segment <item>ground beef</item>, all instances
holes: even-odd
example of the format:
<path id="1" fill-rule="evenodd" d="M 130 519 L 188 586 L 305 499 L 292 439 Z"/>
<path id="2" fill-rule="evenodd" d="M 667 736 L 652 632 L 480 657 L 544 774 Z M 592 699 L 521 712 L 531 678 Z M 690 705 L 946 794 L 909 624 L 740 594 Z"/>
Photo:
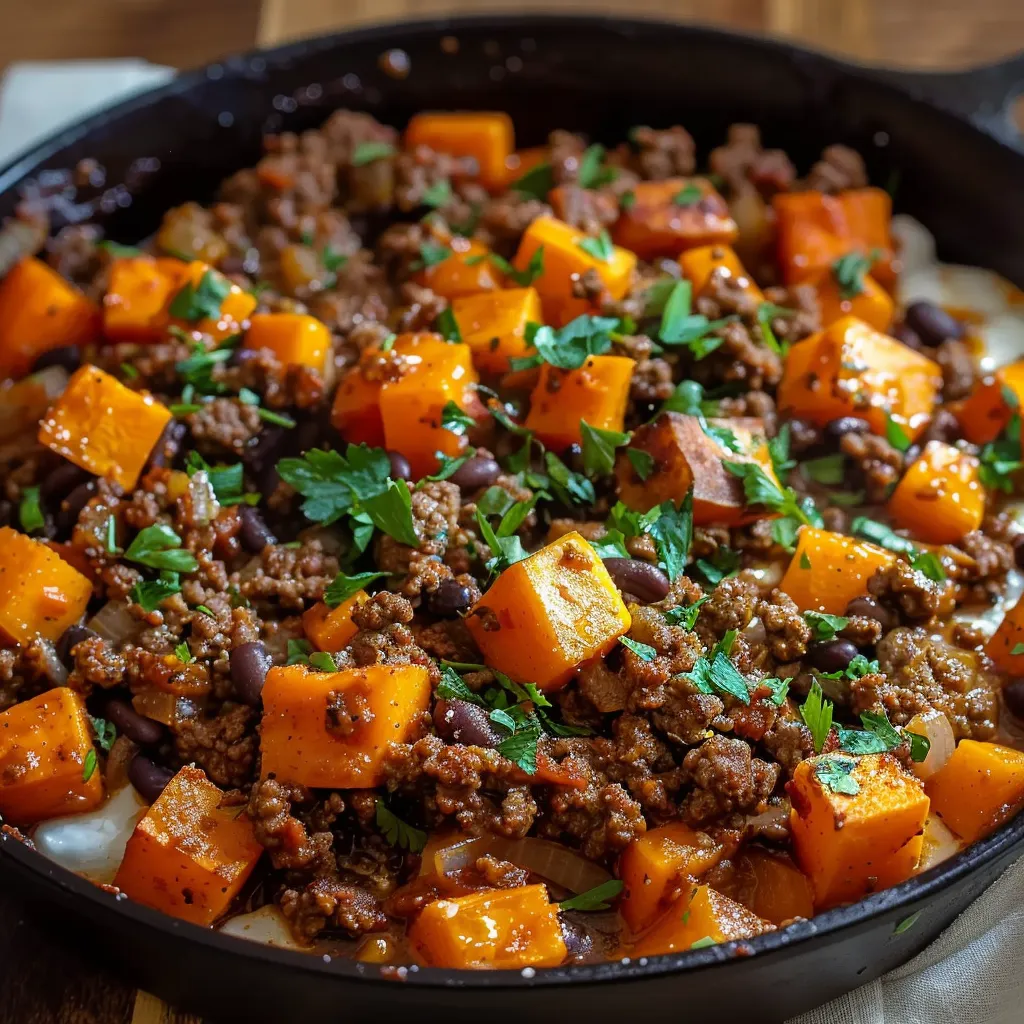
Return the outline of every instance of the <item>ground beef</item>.
<path id="1" fill-rule="evenodd" d="M 840 451 L 852 461 L 858 474 L 856 479 L 864 488 L 866 501 L 870 503 L 884 503 L 897 483 L 903 470 L 904 460 L 903 454 L 896 449 L 883 437 L 869 433 L 851 433 L 842 435 L 839 446 Z"/>
<path id="2" fill-rule="evenodd" d="M 763 736 L 762 745 L 783 768 L 790 777 L 798 764 L 815 753 L 813 738 L 809 729 L 797 717 L 779 717 L 770 731 Z"/>
<path id="3" fill-rule="evenodd" d="M 322 542 L 318 540 L 307 540 L 297 548 L 280 545 L 267 545 L 259 556 L 260 563 L 252 574 L 237 584 L 242 595 L 251 600 L 276 600 L 285 609 L 302 610 L 308 602 L 321 599 L 325 590 L 335 577 L 339 569 L 338 558 L 325 552 Z"/>
<path id="4" fill-rule="evenodd" d="M 821 160 L 814 164 L 805 183 L 807 189 L 831 193 L 839 192 L 847 189 L 862 188 L 868 185 L 867 173 L 863 158 L 857 151 L 842 145 L 831 145 L 823 151 Z"/>
<path id="5" fill-rule="evenodd" d="M 773 657 L 781 663 L 788 663 L 803 657 L 812 638 L 812 631 L 794 601 L 782 591 L 776 589 L 771 592 L 769 598 L 758 601 L 756 611 L 765 629 L 766 642 Z"/>
<path id="6" fill-rule="evenodd" d="M 218 398 L 202 406 L 197 412 L 188 414 L 186 418 L 192 437 L 201 452 L 223 458 L 226 452 L 236 455 L 252 442 L 261 430 L 262 424 L 257 407 L 232 399 Z"/>
<path id="7" fill-rule="evenodd" d="M 753 185 L 766 197 L 791 188 L 796 176 L 796 171 L 788 156 L 781 150 L 763 150 L 759 127 L 749 124 L 735 124 L 729 127 L 726 144 L 712 150 L 709 159 L 710 170 L 720 176 L 732 191 L 740 191 Z"/>
<path id="8" fill-rule="evenodd" d="M 636 159 L 637 170 L 644 178 L 656 180 L 693 174 L 696 165 L 694 140 L 686 130 L 678 125 L 664 130 L 657 130 L 646 127 L 635 127 L 631 134 L 632 140 L 639 150 Z"/>
<path id="9" fill-rule="evenodd" d="M 252 709 L 243 705 L 227 705 L 214 716 L 189 718 L 177 723 L 174 728 L 175 749 L 182 763 L 197 763 L 211 780 L 226 788 L 242 788 L 248 780 L 257 749 L 257 737 L 254 731 L 255 715 Z"/>
<path id="10" fill-rule="evenodd" d="M 697 622 L 697 632 L 706 646 L 711 646 L 729 630 L 743 631 L 756 613 L 759 596 L 759 586 L 752 574 L 742 573 L 738 576 L 725 579 L 714 589 L 706 603 L 701 607 Z"/>
<path id="11" fill-rule="evenodd" d="M 513 254 L 525 230 L 535 219 L 552 215 L 551 207 L 543 201 L 515 191 L 510 191 L 486 202 L 481 209 L 477 233 L 496 251 L 508 257 Z"/>
<path id="12" fill-rule="evenodd" d="M 950 588 L 944 583 L 931 580 L 920 571 L 913 569 L 908 562 L 898 558 L 891 566 L 880 568 L 868 582 L 869 593 L 881 604 L 897 612 L 904 620 L 912 622 L 930 619 L 936 616 L 948 614 L 953 609 L 953 599 Z"/>
<path id="13" fill-rule="evenodd" d="M 732 812 L 757 813 L 775 788 L 780 767 L 752 756 L 751 746 L 744 741 L 716 735 L 706 740 L 698 747 L 688 752 L 683 760 L 683 771 L 686 778 L 694 787 L 685 798 L 681 811 L 684 819 L 695 828 Z"/>
<path id="14" fill-rule="evenodd" d="M 299 942 L 310 943 L 328 925 L 342 929 L 351 937 L 387 929 L 388 923 L 378 900 L 364 889 L 354 885 L 346 885 L 328 875 L 317 879 L 301 890 L 287 889 L 280 896 L 281 911 Z"/>
<path id="15" fill-rule="evenodd" d="M 304 787 L 286 784 L 270 776 L 259 781 L 253 786 L 247 806 L 247 813 L 252 822 L 257 841 L 267 850 L 274 867 L 292 870 L 307 869 L 312 866 L 333 863 L 332 849 L 333 835 L 324 829 L 309 834 L 305 825 L 292 812 L 293 804 L 311 804 L 313 795 Z"/>
<path id="16" fill-rule="evenodd" d="M 566 185 L 560 190 L 558 207 L 556 213 L 560 219 L 587 233 L 595 235 L 615 222 L 619 214 L 619 205 L 616 196 L 609 191 L 584 188 L 574 185 Z"/>
<path id="17" fill-rule="evenodd" d="M 782 375 L 782 362 L 778 354 L 765 346 L 761 337 L 742 321 L 731 321 L 713 333 L 723 338 L 723 343 L 706 358 L 694 365 L 693 377 L 706 386 L 727 384 L 732 385 L 740 384 L 752 390 L 761 390 L 778 383 Z"/>
<path id="18" fill-rule="evenodd" d="M 974 357 L 969 346 L 965 342 L 953 339 L 946 339 L 939 344 L 935 351 L 935 358 L 942 370 L 943 380 L 943 400 L 952 401 L 966 397 L 973 388 L 977 373 Z"/>
<path id="19" fill-rule="evenodd" d="M 109 641 L 97 635 L 85 638 L 77 643 L 70 651 L 73 663 L 68 679 L 68 685 L 87 695 L 95 685 L 106 690 L 119 684 L 123 681 L 125 669 L 125 659 Z"/>

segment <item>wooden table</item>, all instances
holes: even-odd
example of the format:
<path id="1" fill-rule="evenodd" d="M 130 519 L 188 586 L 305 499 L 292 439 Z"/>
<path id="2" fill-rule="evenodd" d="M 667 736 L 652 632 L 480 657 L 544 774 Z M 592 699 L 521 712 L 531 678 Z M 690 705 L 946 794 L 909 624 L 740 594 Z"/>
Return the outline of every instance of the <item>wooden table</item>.
<path id="1" fill-rule="evenodd" d="M 0 44 L 0 68 L 12 60 L 134 56 L 182 67 L 199 64 L 227 52 L 354 24 L 458 10 L 545 9 L 618 10 L 720 24 L 750 32 L 769 32 L 867 61 L 923 67 L 960 67 L 991 60 L 1024 48 L 1024 4 L 1019 0 L 987 0 L 968 6 L 960 0 L 627 0 L 592 2 L 580 0 L 476 0 L 276 0 L 88 0 L 53 0 L 45 5 L 23 5 L 16 19 L 8 20 Z M 194 1024 L 194 1018 L 174 1013 L 159 1001 L 89 967 L 77 955 L 56 947 L 10 898 L 0 898 L 0 1021 L 40 1024 Z"/>

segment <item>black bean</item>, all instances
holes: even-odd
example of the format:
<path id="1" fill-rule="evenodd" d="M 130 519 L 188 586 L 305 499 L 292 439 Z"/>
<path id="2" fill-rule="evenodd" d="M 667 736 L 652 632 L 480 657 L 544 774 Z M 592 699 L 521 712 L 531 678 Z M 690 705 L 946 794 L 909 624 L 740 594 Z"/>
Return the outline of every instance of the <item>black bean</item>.
<path id="1" fill-rule="evenodd" d="M 1020 568 L 1024 568 L 1024 533 L 1015 539 L 1013 544 L 1016 564 Z"/>
<path id="2" fill-rule="evenodd" d="M 492 458 L 484 456 L 474 456 L 458 468 L 450 478 L 451 482 L 455 484 L 463 491 L 474 491 L 492 485 L 501 472 L 499 464 Z"/>
<path id="3" fill-rule="evenodd" d="M 412 479 L 412 473 L 410 465 L 406 457 L 399 452 L 388 449 L 387 453 L 390 464 L 390 474 L 393 479 L 402 479 L 407 481 Z"/>
<path id="4" fill-rule="evenodd" d="M 572 471 L 583 473 L 585 468 L 582 455 L 582 448 L 581 444 L 574 442 L 562 452 L 561 458 Z"/>
<path id="5" fill-rule="evenodd" d="M 85 506 L 97 494 L 97 484 L 94 478 L 80 484 L 67 494 L 61 504 L 56 517 L 57 527 L 64 531 L 72 529 Z"/>
<path id="6" fill-rule="evenodd" d="M 254 707 L 259 705 L 263 686 L 268 672 L 272 664 L 272 659 L 262 642 L 256 641 L 246 643 L 232 649 L 229 658 L 230 672 L 236 695 L 243 703 Z"/>
<path id="7" fill-rule="evenodd" d="M 560 916 L 560 924 L 568 955 L 574 959 L 580 960 L 588 956 L 593 948 L 593 938 L 584 926 L 575 920 L 569 920 L 564 916 Z"/>
<path id="8" fill-rule="evenodd" d="M 921 339 L 916 332 L 910 326 L 905 323 L 901 323 L 892 328 L 890 335 L 914 350 L 919 350 L 923 347 Z"/>
<path id="9" fill-rule="evenodd" d="M 812 643 L 808 648 L 806 659 L 811 666 L 823 672 L 832 672 L 844 670 L 858 653 L 857 647 L 850 641 L 842 639 L 836 639 L 831 641 Z"/>
<path id="10" fill-rule="evenodd" d="M 1008 710 L 1019 720 L 1024 720 L 1024 679 L 1014 679 L 1004 686 L 1002 690 L 1004 701 Z"/>
<path id="11" fill-rule="evenodd" d="M 845 416 L 830 421 L 825 428 L 826 437 L 837 440 L 848 434 L 864 434 L 870 432 L 870 425 L 866 420 L 852 416 Z"/>
<path id="12" fill-rule="evenodd" d="M 141 754 L 137 754 L 129 763 L 127 773 L 129 780 L 144 801 L 151 803 L 155 802 L 175 773 L 170 769 L 158 764 Z"/>
<path id="13" fill-rule="evenodd" d="M 879 604 L 873 597 L 864 596 L 853 599 L 848 605 L 844 615 L 851 617 L 864 617 L 876 620 L 880 623 L 883 633 L 887 633 L 897 625 L 896 616 L 887 608 Z"/>
<path id="14" fill-rule="evenodd" d="M 433 715 L 435 727 L 440 735 L 461 744 L 493 748 L 497 747 L 503 739 L 498 730 L 490 720 L 486 710 L 472 703 L 457 698 L 449 700 L 439 700 L 435 706 Z"/>
<path id="15" fill-rule="evenodd" d="M 159 743 L 164 735 L 164 727 L 161 723 L 136 712 L 130 703 L 115 697 L 106 704 L 105 718 L 113 723 L 119 732 L 142 746 L 150 746 Z"/>
<path id="16" fill-rule="evenodd" d="M 96 632 L 82 625 L 71 625 L 61 636 L 57 644 L 57 653 L 61 660 L 70 667 L 71 663 L 71 650 L 81 641 L 98 635 Z"/>
<path id="17" fill-rule="evenodd" d="M 666 575 L 657 567 L 640 559 L 611 557 L 603 559 L 604 564 L 616 585 L 620 590 L 636 597 L 640 602 L 648 604 L 662 600 L 669 594 L 670 582 Z"/>
<path id="18" fill-rule="evenodd" d="M 453 617 L 469 607 L 472 599 L 472 594 L 469 587 L 452 579 L 446 579 L 441 582 L 434 592 L 427 594 L 427 606 L 430 612 L 441 617 Z"/>
<path id="19" fill-rule="evenodd" d="M 948 339 L 961 339 L 965 332 L 965 325 L 936 304 L 925 301 L 911 303 L 905 314 L 905 323 L 917 334 L 924 345 L 933 347 Z"/>
<path id="20" fill-rule="evenodd" d="M 287 441 L 287 432 L 284 428 L 274 425 L 265 425 L 254 443 L 243 451 L 242 458 L 255 478 L 259 490 L 265 497 L 273 492 L 281 481 L 276 469 L 276 464 L 284 453 Z"/>
<path id="21" fill-rule="evenodd" d="M 43 353 L 37 358 L 32 367 L 34 373 L 49 367 L 62 367 L 71 374 L 81 366 L 81 352 L 78 346 L 71 345 L 51 349 Z"/>
<path id="22" fill-rule="evenodd" d="M 241 524 L 239 535 L 242 543 L 246 550 L 252 553 L 260 553 L 267 545 L 276 543 L 276 537 L 264 521 L 262 516 L 256 508 L 243 504 L 239 509 Z"/>
<path id="23" fill-rule="evenodd" d="M 168 422 L 150 455 L 149 462 L 150 467 L 168 467 L 173 463 L 184 443 L 188 433 L 188 428 L 187 424 L 178 420 L 173 419 Z"/>
<path id="24" fill-rule="evenodd" d="M 48 500 L 57 499 L 58 501 L 79 485 L 94 479 L 88 472 L 69 462 L 64 462 L 47 475 L 41 484 L 41 493 L 43 498 Z"/>

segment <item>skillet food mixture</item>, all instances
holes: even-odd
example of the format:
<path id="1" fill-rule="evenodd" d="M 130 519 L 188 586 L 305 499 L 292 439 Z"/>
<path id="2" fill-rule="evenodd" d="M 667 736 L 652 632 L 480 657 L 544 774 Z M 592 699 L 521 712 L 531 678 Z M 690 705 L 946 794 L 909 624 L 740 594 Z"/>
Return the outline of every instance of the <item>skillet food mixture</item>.
<path id="1" fill-rule="evenodd" d="M 0 541 L 0 811 L 12 836 L 127 898 L 186 920 L 275 943 L 377 964 L 520 969 L 681 951 L 761 934 L 908 879 L 996 829 L 1024 803 L 1024 756 L 1014 748 L 1014 714 L 1024 714 L 1024 603 L 1018 605 L 1024 533 L 1012 510 L 1020 460 L 1024 366 L 986 348 L 1023 310 L 1017 290 L 986 272 L 923 264 L 915 287 L 984 291 L 984 302 L 906 301 L 911 255 L 928 246 L 920 227 L 894 242 L 888 193 L 869 185 L 858 153 L 831 146 L 805 176 L 743 124 L 700 166 L 686 130 L 638 127 L 613 151 L 558 130 L 545 146 L 516 152 L 505 114 L 419 114 L 401 136 L 365 114 L 339 111 L 319 131 L 267 138 L 264 159 L 226 181 L 213 205 L 175 207 L 142 250 L 105 240 L 93 225 L 66 227 L 48 242 L 46 216 L 30 202 L 2 232 L 9 269 L 0 286 L 0 441 L 3 463 Z"/>

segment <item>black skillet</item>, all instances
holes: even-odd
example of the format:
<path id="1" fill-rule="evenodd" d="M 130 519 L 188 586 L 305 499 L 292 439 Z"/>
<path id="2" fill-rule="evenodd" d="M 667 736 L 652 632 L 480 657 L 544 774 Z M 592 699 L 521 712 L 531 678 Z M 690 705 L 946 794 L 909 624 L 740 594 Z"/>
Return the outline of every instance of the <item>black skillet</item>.
<path id="1" fill-rule="evenodd" d="M 1006 110 L 1014 93 L 1024 91 L 1024 58 L 954 76 L 868 71 L 785 44 L 678 25 L 598 17 L 503 16 L 441 20 L 358 30 L 224 61 L 108 110 L 44 143 L 0 174 L 0 217 L 11 214 L 20 193 L 48 196 L 56 221 L 98 219 L 113 239 L 128 243 L 151 233 L 169 206 L 210 195 L 221 178 L 258 160 L 263 132 L 316 127 L 336 107 L 360 108 L 398 126 L 420 108 L 495 108 L 512 113 L 520 145 L 539 144 L 553 127 L 577 130 L 614 143 L 634 124 L 685 125 L 704 152 L 721 141 L 733 120 L 760 124 L 768 145 L 783 147 L 805 169 L 827 143 L 846 142 L 865 154 L 876 183 L 899 176 L 897 206 L 922 220 L 937 236 L 941 256 L 993 268 L 1024 286 L 1024 162 Z M 1024 815 L 959 856 L 892 890 L 758 939 L 649 960 L 540 971 L 528 978 L 516 972 L 401 971 L 274 950 L 185 924 L 107 894 L 8 838 L 0 844 L 0 879 L 56 921 L 55 932 L 170 1002 L 221 1020 L 292 1022 L 431 1019 L 511 1021 L 662 1019 L 781 1021 L 871 980 L 917 953 L 975 899 L 1024 849 Z M 88 156 L 106 167 L 105 188 L 75 191 L 67 170 Z M 378 60 L 391 47 L 407 54 L 411 73 L 395 77 L 403 59 Z"/>

